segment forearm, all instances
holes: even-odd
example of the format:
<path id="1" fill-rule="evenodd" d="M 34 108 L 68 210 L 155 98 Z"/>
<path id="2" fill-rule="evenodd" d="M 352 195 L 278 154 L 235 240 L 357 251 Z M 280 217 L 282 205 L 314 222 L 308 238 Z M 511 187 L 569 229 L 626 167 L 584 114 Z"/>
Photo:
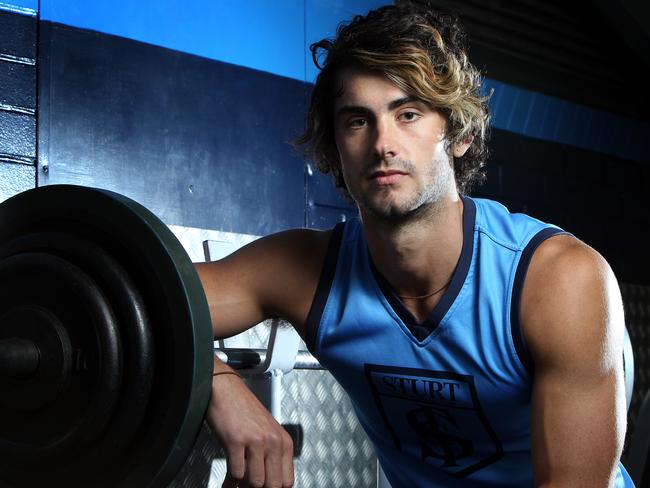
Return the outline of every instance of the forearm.
<path id="1" fill-rule="evenodd" d="M 247 387 L 237 373 L 232 368 L 215 357 L 211 399 L 207 414 L 207 419 L 217 437 L 221 442 L 226 453 L 228 477 L 235 480 L 244 480 L 253 486 L 276 486 L 289 487 L 293 485 L 293 444 L 291 438 Z"/>

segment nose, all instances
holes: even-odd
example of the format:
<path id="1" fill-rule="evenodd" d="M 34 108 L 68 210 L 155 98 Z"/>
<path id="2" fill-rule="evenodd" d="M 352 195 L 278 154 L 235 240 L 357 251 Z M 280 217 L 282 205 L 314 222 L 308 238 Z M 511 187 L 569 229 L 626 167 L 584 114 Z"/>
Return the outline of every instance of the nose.
<path id="1" fill-rule="evenodd" d="M 379 119 L 376 124 L 375 129 L 375 133 L 374 150 L 378 157 L 383 160 L 393 158 L 397 156 L 398 141 L 397 140 L 396 127 L 388 121 L 384 119 Z"/>

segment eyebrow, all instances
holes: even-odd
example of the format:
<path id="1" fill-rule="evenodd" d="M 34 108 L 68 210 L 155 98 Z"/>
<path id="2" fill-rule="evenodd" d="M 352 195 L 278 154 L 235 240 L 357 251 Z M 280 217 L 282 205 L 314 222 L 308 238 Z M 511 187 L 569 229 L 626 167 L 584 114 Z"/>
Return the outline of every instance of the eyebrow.
<path id="1" fill-rule="evenodd" d="M 415 102 L 421 102 L 423 101 L 418 98 L 413 96 L 408 96 L 393 101 L 388 104 L 388 108 L 391 110 L 398 108 L 403 105 Z"/>
<path id="2" fill-rule="evenodd" d="M 339 116 L 348 113 L 360 114 L 368 116 L 372 115 L 371 110 L 366 107 L 362 106 L 354 105 L 345 105 L 339 108 L 336 115 Z M 413 96 L 408 96 L 402 98 L 391 101 L 388 105 L 388 110 L 394 110 L 406 104 L 412 103 L 414 102 L 423 103 L 421 99 Z"/>

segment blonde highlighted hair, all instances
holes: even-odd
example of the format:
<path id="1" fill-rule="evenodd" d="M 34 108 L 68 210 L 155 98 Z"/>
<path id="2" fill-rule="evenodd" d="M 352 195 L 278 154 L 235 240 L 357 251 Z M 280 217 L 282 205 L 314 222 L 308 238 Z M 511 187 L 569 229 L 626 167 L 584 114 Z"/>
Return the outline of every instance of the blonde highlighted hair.
<path id="1" fill-rule="evenodd" d="M 448 118 L 447 141 L 449 145 L 472 139 L 472 144 L 464 156 L 454 159 L 454 169 L 457 186 L 461 193 L 468 193 L 472 186 L 485 178 L 483 168 L 488 155 L 487 148 L 490 118 L 486 96 L 481 93 L 481 74 L 467 59 L 464 33 L 455 17 L 412 4 L 381 7 L 340 26 L 335 39 L 325 39 L 311 45 L 312 58 L 320 71 L 313 89 L 304 133 L 295 141 L 296 146 L 302 146 L 306 155 L 312 159 L 318 169 L 333 176 L 336 184 L 349 197 L 342 175 L 340 161 L 334 138 L 333 115 L 334 99 L 341 95 L 339 75 L 344 68 L 357 67 L 382 73 L 404 92 L 421 100 L 445 114 Z"/>

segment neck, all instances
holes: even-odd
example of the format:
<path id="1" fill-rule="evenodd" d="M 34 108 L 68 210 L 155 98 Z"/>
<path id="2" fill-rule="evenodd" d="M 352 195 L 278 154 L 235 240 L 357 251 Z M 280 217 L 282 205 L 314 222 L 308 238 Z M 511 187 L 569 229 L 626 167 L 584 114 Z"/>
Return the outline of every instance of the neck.
<path id="1" fill-rule="evenodd" d="M 443 292 L 451 277 L 459 259 L 463 242 L 463 204 L 458 195 L 454 195 L 433 205 L 415 219 L 399 222 L 384 221 L 362 213 L 362 219 L 368 242 L 369 251 L 374 264 L 395 290 L 398 295 L 407 298 L 427 297 L 438 290 Z"/>

